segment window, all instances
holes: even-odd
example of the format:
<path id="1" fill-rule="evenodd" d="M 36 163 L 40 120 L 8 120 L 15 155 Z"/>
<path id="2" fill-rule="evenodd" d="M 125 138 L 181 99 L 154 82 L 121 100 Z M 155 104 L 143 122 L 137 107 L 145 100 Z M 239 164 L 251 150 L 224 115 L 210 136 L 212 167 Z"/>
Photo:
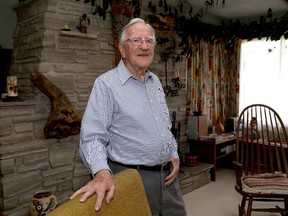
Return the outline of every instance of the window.
<path id="1" fill-rule="evenodd" d="M 265 39 L 248 41 L 243 41 L 241 46 L 240 65 L 240 81 L 239 108 L 240 112 L 248 105 L 256 103 L 266 104 L 276 110 L 286 125 L 288 125 L 288 52 L 288 40 L 285 40 L 283 36 L 279 41 L 273 41 Z"/>

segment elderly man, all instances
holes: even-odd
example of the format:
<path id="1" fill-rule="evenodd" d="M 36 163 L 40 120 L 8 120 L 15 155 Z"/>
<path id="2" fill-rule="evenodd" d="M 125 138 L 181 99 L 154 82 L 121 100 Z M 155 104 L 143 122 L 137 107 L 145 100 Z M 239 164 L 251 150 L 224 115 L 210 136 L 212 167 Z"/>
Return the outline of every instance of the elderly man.
<path id="1" fill-rule="evenodd" d="M 95 177 L 72 195 L 71 199 L 78 195 L 83 194 L 79 202 L 83 202 L 95 192 L 98 197 L 94 209 L 99 210 L 104 199 L 109 203 L 113 197 L 115 188 L 112 175 L 128 168 L 134 168 L 138 170 L 142 179 L 153 216 L 185 216 L 186 212 L 179 185 L 177 175 L 179 171 L 179 157 L 177 153 L 177 144 L 171 132 L 171 122 L 167 105 L 165 99 L 165 95 L 158 77 L 147 69 L 154 59 L 155 37 L 155 30 L 142 19 L 134 18 L 125 26 L 120 34 L 118 47 L 122 58 L 117 67 L 99 76 L 96 80 L 87 105 L 82 121 L 80 143 L 80 153 L 84 162 Z"/>

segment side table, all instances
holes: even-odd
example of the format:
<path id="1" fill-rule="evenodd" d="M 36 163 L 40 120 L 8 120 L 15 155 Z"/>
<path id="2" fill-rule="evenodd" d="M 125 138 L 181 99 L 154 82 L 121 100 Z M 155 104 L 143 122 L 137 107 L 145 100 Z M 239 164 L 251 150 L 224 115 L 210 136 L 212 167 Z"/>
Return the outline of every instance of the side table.
<path id="1" fill-rule="evenodd" d="M 214 181 L 216 180 L 216 163 L 218 159 L 225 157 L 232 154 L 236 151 L 236 139 L 235 137 L 224 140 L 220 141 L 200 140 L 196 140 L 188 139 L 188 141 L 190 149 L 190 154 L 199 156 L 198 157 L 198 161 L 212 164 L 214 165 L 211 169 L 211 180 Z"/>

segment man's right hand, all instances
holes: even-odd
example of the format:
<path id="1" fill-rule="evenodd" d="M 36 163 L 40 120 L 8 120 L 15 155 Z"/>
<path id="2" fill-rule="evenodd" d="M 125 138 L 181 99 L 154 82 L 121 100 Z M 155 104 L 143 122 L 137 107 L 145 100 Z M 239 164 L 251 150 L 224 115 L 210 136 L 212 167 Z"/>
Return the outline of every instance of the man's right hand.
<path id="1" fill-rule="evenodd" d="M 95 206 L 95 210 L 97 211 L 100 209 L 105 196 L 106 194 L 106 203 L 109 203 L 112 199 L 114 195 L 115 190 L 115 186 L 113 182 L 112 176 L 109 170 L 100 170 L 100 171 L 96 173 L 95 177 L 91 180 L 84 186 L 79 189 L 71 195 L 70 199 L 72 199 L 81 194 L 83 194 L 84 195 L 80 198 L 80 202 L 85 202 L 89 197 L 95 193 L 97 194 L 97 200 Z"/>

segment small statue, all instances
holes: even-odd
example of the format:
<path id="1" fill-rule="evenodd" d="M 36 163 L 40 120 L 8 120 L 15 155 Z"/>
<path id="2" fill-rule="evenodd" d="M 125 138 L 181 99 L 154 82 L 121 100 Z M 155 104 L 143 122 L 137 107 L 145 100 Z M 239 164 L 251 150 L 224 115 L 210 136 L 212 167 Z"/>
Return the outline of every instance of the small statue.
<path id="1" fill-rule="evenodd" d="M 250 122 L 250 132 L 251 130 L 250 138 L 252 139 L 256 139 L 257 137 L 257 119 L 256 117 L 252 117 L 251 121 Z"/>
<path id="2" fill-rule="evenodd" d="M 223 121 L 224 123 L 224 117 L 222 116 L 220 116 L 217 121 L 216 130 L 217 135 L 219 135 L 223 134 L 224 130 Z"/>
<path id="3" fill-rule="evenodd" d="M 90 20 L 87 15 L 88 14 L 82 14 L 81 18 L 80 16 L 80 21 L 78 25 L 77 24 L 77 29 L 82 33 L 88 34 L 87 33 L 87 28 L 90 24 Z"/>

